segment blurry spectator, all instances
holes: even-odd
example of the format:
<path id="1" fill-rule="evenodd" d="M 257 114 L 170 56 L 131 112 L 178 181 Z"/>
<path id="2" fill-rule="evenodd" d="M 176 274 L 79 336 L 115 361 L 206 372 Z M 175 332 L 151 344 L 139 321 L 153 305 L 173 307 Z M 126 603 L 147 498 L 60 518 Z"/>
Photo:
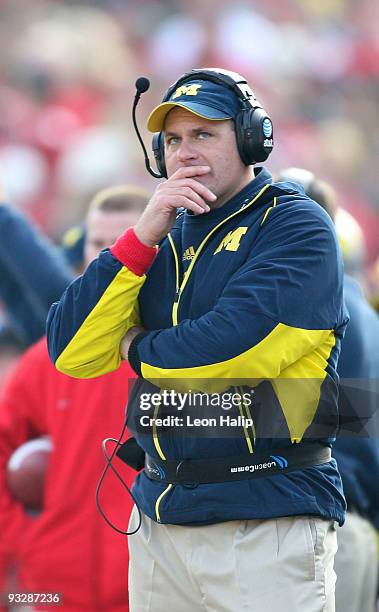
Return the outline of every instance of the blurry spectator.
<path id="1" fill-rule="evenodd" d="M 0 393 L 3 386 L 4 382 L 10 374 L 11 370 L 15 368 L 17 363 L 25 349 L 25 346 L 21 338 L 16 329 L 11 326 L 7 322 L 0 319 Z M 6 547 L 4 548 L 0 536 L 0 593 L 4 592 L 6 584 L 11 590 L 16 584 L 13 579 L 15 558 L 14 551 Z M 7 612 L 5 608 L 0 599 L 0 612 Z"/>
<path id="2" fill-rule="evenodd" d="M 6 308 L 7 315 L 15 328 L 15 332 L 25 347 L 40 338 L 45 332 L 45 324 L 47 313 L 52 302 L 59 297 L 72 278 L 72 272 L 57 249 L 50 240 L 42 235 L 40 231 L 25 217 L 23 213 L 6 203 L 8 198 L 2 176 L 0 176 L 0 297 Z"/>
<path id="3" fill-rule="evenodd" d="M 336 592 L 336 612 L 374 612 L 378 574 L 378 565 L 375 529 L 379 530 L 379 490 L 378 486 L 379 464 L 379 454 L 377 401 L 379 373 L 377 353 L 379 342 L 379 317 L 366 301 L 358 284 L 353 278 L 345 273 L 344 284 L 344 295 L 350 318 L 342 345 L 337 369 L 341 380 L 340 399 L 340 411 L 343 417 L 353 409 L 357 416 L 364 416 L 372 411 L 374 417 L 359 431 L 360 436 L 348 437 L 349 423 L 333 446 L 332 454 L 337 460 L 343 483 L 348 509 L 344 526 L 338 532 L 338 550 L 335 560 L 335 570 L 337 575 Z M 332 219 L 336 218 L 341 209 L 337 206 L 336 195 L 331 186 L 316 178 L 310 171 L 290 167 L 279 174 L 279 180 L 293 181 L 303 186 L 305 192 L 325 209 Z M 356 247 L 356 235 L 351 229 L 351 221 L 344 226 L 340 224 L 338 235 L 343 244 L 343 253 L 353 270 L 357 268 L 354 255 L 360 259 L 360 252 Z M 343 234 L 343 227 L 347 227 L 347 232 Z"/>
<path id="4" fill-rule="evenodd" d="M 128 391 L 128 379 L 134 376 L 128 364 L 124 362 L 120 369 L 106 376 L 86 381 L 74 379 L 59 373 L 48 359 L 45 337 L 26 352 L 8 381 L 0 397 L 0 516 L 1 550 L 15 554 L 19 564 L 19 589 L 31 592 L 62 592 L 64 601 L 63 610 L 69 612 L 88 611 L 125 612 L 128 608 L 127 578 L 128 566 L 127 540 L 109 528 L 96 509 L 94 496 L 104 458 L 101 451 L 101 440 L 120 432 L 124 420 Z M 40 515 L 30 524 L 21 505 L 15 502 L 5 488 L 4 478 L 6 463 L 13 450 L 28 439 L 47 434 L 51 437 L 53 448 L 49 463 L 44 500 L 44 508 Z M 87 264 L 104 247 L 113 243 L 122 231 L 135 223 L 148 200 L 147 193 L 133 185 L 106 189 L 95 198 L 89 208 L 86 224 L 85 260 Z M 100 497 L 103 508 L 113 523 L 126 530 L 132 501 L 110 473 L 104 482 Z M 132 477 L 131 470 L 120 463 L 120 470 L 130 486 Z M 43 610 L 44 606 L 37 606 L 35 610 Z"/>
<path id="5" fill-rule="evenodd" d="M 16 327 L 25 345 L 30 344 L 40 338 L 45 332 L 45 324 L 47 313 L 51 304 L 59 297 L 72 278 L 72 273 L 59 252 L 53 244 L 47 239 L 31 224 L 21 212 L 6 204 L 0 203 L 0 297 L 6 306 L 8 315 Z"/>

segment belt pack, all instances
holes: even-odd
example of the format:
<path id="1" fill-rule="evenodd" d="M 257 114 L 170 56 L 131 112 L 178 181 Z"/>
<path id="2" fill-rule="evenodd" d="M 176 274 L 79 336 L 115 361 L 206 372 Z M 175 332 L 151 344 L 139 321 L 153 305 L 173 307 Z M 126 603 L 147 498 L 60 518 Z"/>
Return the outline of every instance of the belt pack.
<path id="1" fill-rule="evenodd" d="M 331 448 L 320 443 L 312 443 L 282 448 L 271 449 L 263 452 L 256 452 L 250 455 L 241 455 L 218 458 L 174 460 L 162 460 L 145 454 L 134 438 L 131 438 L 119 448 L 116 454 L 126 463 L 134 469 L 139 471 L 144 467 L 145 474 L 152 480 L 192 487 L 197 485 L 250 479 L 286 473 L 290 470 L 304 468 L 327 463 L 331 460 Z"/>

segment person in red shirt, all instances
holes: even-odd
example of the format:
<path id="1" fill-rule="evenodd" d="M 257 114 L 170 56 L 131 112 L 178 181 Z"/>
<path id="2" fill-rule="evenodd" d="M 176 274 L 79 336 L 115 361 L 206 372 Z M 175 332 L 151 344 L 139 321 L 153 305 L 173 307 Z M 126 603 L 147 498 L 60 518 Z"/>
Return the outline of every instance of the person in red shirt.
<path id="1" fill-rule="evenodd" d="M 69 612 L 119 612 L 128 610 L 128 551 L 126 538 L 112 530 L 99 514 L 95 501 L 95 492 L 105 461 L 100 442 L 106 437 L 118 437 L 124 421 L 128 392 L 128 381 L 135 376 L 126 361 L 118 371 L 90 380 L 74 379 L 58 372 L 49 359 L 45 337 L 25 352 L 0 394 L 0 551 L 12 551 L 17 558 L 19 589 L 30 592 L 58 592 L 63 594 L 63 610 Z M 88 264 L 100 250 L 112 244 L 122 231 L 136 222 L 148 200 L 148 193 L 133 187 L 121 187 L 102 191 L 90 205 L 86 226 L 85 260 Z M 49 461 L 45 490 L 43 511 L 35 518 L 30 518 L 21 504 L 17 503 L 6 489 L 5 478 L 6 464 L 13 451 L 25 441 L 45 434 L 50 436 L 53 448 Z M 112 473 L 108 472 L 100 493 L 101 506 L 112 523 L 126 530 L 133 501 Z M 116 459 L 117 467 L 129 487 L 133 478 L 132 470 Z M 44 606 L 36 606 L 34 610 L 44 610 Z"/>

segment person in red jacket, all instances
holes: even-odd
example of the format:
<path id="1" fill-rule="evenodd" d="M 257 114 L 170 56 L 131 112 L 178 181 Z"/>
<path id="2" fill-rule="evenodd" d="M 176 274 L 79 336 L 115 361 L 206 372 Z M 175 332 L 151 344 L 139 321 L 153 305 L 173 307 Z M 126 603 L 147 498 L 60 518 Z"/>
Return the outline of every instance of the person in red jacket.
<path id="1" fill-rule="evenodd" d="M 128 393 L 128 380 L 135 376 L 126 361 L 118 371 L 92 380 L 77 380 L 58 372 L 49 360 L 45 337 L 25 352 L 0 394 L 0 550 L 12 551 L 17 558 L 20 590 L 31 592 L 58 592 L 63 594 L 63 610 L 69 612 L 116 612 L 128 610 L 128 552 L 126 538 L 112 530 L 101 517 L 95 502 L 95 491 L 105 461 L 100 442 L 106 437 L 118 437 L 123 424 Z M 45 434 L 51 437 L 53 448 L 49 461 L 45 490 L 43 511 L 34 520 L 27 516 L 22 505 L 14 501 L 5 486 L 5 468 L 11 452 L 25 441 Z M 123 230 L 135 223 L 148 200 L 146 193 L 133 187 L 121 187 L 103 191 L 91 203 L 87 219 L 85 257 L 88 264 L 101 249 L 111 244 Z M 100 493 L 101 506 L 112 523 L 126 530 L 133 501 L 109 471 Z M 133 476 L 132 470 L 117 460 L 119 470 L 130 487 Z M 44 606 L 35 606 L 34 610 L 44 610 Z"/>

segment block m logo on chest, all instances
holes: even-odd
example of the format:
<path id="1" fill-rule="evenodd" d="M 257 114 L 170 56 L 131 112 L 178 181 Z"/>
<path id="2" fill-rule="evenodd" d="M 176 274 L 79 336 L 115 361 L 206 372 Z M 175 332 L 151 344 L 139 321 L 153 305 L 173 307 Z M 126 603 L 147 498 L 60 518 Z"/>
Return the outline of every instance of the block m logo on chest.
<path id="1" fill-rule="evenodd" d="M 214 255 L 218 253 L 222 250 L 234 251 L 234 252 L 238 250 L 240 243 L 241 239 L 248 229 L 248 227 L 240 227 L 232 231 L 228 232 L 221 241 L 219 245 L 214 252 Z"/>

